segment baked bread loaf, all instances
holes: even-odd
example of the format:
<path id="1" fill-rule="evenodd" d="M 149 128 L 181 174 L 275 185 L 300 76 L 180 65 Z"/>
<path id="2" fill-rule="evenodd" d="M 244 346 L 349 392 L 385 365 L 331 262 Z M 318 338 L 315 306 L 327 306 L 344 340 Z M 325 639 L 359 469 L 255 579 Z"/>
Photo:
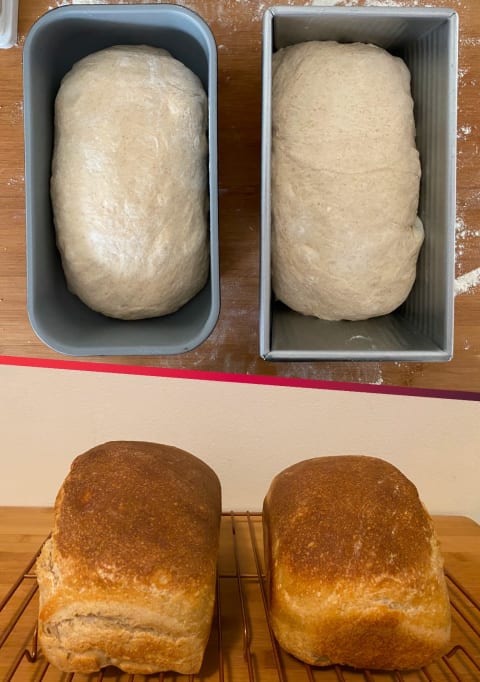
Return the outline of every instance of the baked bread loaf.
<path id="1" fill-rule="evenodd" d="M 415 486 L 397 469 L 381 459 L 359 456 L 332 456 L 307 460 L 289 467 L 274 478 L 264 502 L 264 536 L 270 618 L 275 637 L 284 649 L 307 663 L 320 666 L 339 664 L 368 669 L 416 669 L 427 664 L 446 652 L 450 636 L 450 610 L 442 559 L 431 519 L 420 501 Z"/>
<path id="2" fill-rule="evenodd" d="M 77 457 L 57 496 L 53 531 L 43 548 L 36 565 L 40 596 L 38 641 L 47 659 L 61 671 L 90 673 L 112 664 L 129 673 L 144 674 L 170 670 L 185 674 L 197 673 L 200 669 L 211 626 L 214 605 L 221 505 L 220 485 L 216 474 L 204 463 L 189 453 L 171 446 L 141 442 L 117 441 L 100 445 Z"/>

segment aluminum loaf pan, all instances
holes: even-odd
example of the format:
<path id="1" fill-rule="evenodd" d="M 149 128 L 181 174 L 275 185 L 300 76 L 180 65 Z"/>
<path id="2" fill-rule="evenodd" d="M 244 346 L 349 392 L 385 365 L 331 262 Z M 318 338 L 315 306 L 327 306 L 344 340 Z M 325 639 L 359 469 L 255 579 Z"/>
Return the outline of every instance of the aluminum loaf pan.
<path id="1" fill-rule="evenodd" d="M 263 34 L 262 181 L 260 308 L 260 355 L 267 360 L 429 361 L 448 361 L 453 355 L 455 230 L 458 18 L 453 10 L 441 8 L 289 7 L 271 7 L 264 15 Z M 418 147 L 422 166 L 419 211 L 425 230 L 425 241 L 418 260 L 416 282 L 406 302 L 391 314 L 363 321 L 328 322 L 296 313 L 275 299 L 271 289 L 271 198 L 270 191 L 272 54 L 281 47 L 312 40 L 332 40 L 345 43 L 356 42 L 373 43 L 404 59 L 411 73 Z"/>

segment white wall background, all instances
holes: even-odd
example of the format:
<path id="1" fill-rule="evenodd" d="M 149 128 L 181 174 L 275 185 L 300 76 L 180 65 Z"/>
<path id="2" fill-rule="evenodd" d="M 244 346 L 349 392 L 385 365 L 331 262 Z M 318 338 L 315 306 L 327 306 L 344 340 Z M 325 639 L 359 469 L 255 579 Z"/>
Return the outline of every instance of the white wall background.
<path id="1" fill-rule="evenodd" d="M 1 444 L 0 505 L 51 505 L 74 457 L 92 446 L 109 439 L 139 439 L 168 443 L 188 450 L 203 459 L 215 469 L 223 485 L 223 505 L 226 510 L 259 510 L 271 479 L 281 469 L 304 458 L 330 454 L 365 454 L 382 457 L 396 465 L 416 484 L 422 498 L 430 512 L 466 515 L 480 522 L 480 402 L 356 393 L 327 390 L 280 387 L 11 366 L 0 366 L 0 422 Z"/>

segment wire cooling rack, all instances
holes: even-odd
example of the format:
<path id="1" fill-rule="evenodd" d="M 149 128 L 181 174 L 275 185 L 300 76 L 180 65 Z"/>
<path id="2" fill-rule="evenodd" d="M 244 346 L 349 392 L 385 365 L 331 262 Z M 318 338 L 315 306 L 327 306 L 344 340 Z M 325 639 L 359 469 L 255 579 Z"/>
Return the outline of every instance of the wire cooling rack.
<path id="1" fill-rule="evenodd" d="M 217 584 L 216 612 L 202 670 L 198 675 L 183 676 L 175 673 L 163 673 L 149 676 L 129 675 L 112 668 L 90 675 L 61 673 L 47 663 L 36 643 L 36 620 L 38 608 L 38 591 L 34 570 L 36 554 L 0 603 L 0 682 L 146 682 L 381 682 L 480 682 L 480 603 L 462 587 L 461 581 L 447 573 L 453 615 L 452 648 L 439 662 L 420 670 L 409 672 L 385 672 L 352 670 L 338 666 L 316 668 L 303 664 L 281 650 L 276 643 L 268 624 L 264 580 L 261 514 L 225 513 L 222 518 L 219 569 Z"/>

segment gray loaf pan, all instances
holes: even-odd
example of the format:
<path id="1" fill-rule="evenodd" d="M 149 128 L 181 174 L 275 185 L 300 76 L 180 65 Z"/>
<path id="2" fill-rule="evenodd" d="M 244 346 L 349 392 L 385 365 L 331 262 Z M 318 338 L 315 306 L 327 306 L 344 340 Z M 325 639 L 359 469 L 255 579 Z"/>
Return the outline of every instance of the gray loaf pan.
<path id="1" fill-rule="evenodd" d="M 412 8 L 272 7 L 264 15 L 263 38 L 262 170 L 261 276 L 260 281 L 260 355 L 267 360 L 420 361 L 448 361 L 453 355 L 453 325 L 454 291 L 456 139 L 458 19 L 454 11 L 441 8 Z M 272 54 L 282 47 L 311 40 L 373 43 L 404 59 L 411 72 L 418 146 L 422 165 L 419 213 L 425 227 L 425 241 L 418 261 L 416 282 L 406 302 L 392 314 L 363 321 L 324 321 L 294 312 L 275 298 L 271 288 L 271 220 L 270 187 Z"/>
<path id="2" fill-rule="evenodd" d="M 27 306 L 31 325 L 42 341 L 58 352 L 76 356 L 111 355 L 154 355 L 182 353 L 196 347 L 208 337 L 217 322 L 220 303 L 218 244 L 217 161 L 217 57 L 215 44 L 211 31 L 202 19 L 190 10 L 174 5 L 160 4 L 156 5 L 108 5 L 62 6 L 43 15 L 30 30 L 24 45 L 24 65 L 25 173 L 27 237 Z M 54 100 L 62 78 L 76 62 L 88 54 L 116 44 L 145 44 L 164 48 L 196 73 L 208 94 L 210 235 L 210 277 L 204 288 L 180 310 L 167 316 L 142 320 L 126 321 L 109 318 L 91 310 L 68 290 L 56 244 L 49 190 L 53 136 Z"/>

